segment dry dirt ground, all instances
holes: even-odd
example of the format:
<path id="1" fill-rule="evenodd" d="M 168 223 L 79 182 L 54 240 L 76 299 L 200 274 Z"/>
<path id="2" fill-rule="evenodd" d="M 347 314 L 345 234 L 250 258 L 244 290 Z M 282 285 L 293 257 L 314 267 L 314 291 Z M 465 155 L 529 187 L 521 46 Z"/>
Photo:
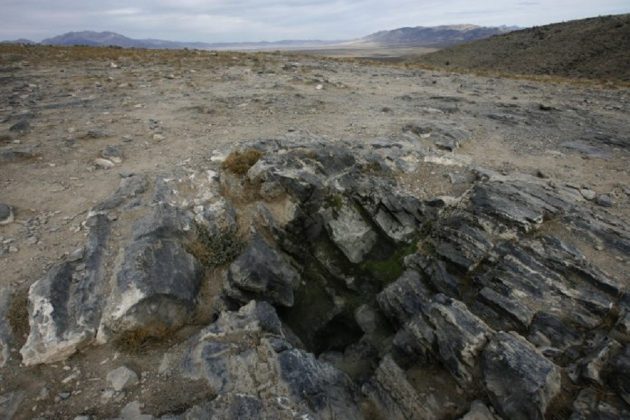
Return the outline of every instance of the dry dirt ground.
<path id="1" fill-rule="evenodd" d="M 0 46 L 0 202 L 14 207 L 15 222 L 0 226 L 0 287 L 23 291 L 65 254 L 70 253 L 85 241 L 82 223 L 91 207 L 111 194 L 119 184 L 121 174 L 140 172 L 150 175 L 213 164 L 212 157 L 227 154 L 239 141 L 286 136 L 317 136 L 354 141 L 416 135 L 402 131 L 406 124 L 437 120 L 452 122 L 471 131 L 474 135 L 452 154 L 454 158 L 502 171 L 535 174 L 613 197 L 612 212 L 627 220 L 630 213 L 630 90 L 593 85 L 553 84 L 514 79 L 498 79 L 347 59 L 336 59 L 297 54 L 176 51 L 170 52 L 105 49 Z M 64 392 L 74 371 L 61 364 L 31 370 L 32 377 L 21 379 L 21 388 L 47 389 L 40 400 L 20 409 L 21 416 L 48 415 L 59 419 L 95 409 L 105 373 L 112 367 L 109 353 L 104 349 L 76 357 L 87 380 L 82 386 L 84 397 L 64 399 Z M 440 193 L 456 170 L 446 173 L 426 170 L 406 180 L 421 192 Z M 121 161 L 107 170 L 94 163 L 107 147 L 122 152 Z M 610 262 L 628 278 L 629 259 Z M 11 390 L 12 383 L 0 379 L 0 394 Z M 194 384 L 184 384 L 185 392 L 194 392 Z"/>

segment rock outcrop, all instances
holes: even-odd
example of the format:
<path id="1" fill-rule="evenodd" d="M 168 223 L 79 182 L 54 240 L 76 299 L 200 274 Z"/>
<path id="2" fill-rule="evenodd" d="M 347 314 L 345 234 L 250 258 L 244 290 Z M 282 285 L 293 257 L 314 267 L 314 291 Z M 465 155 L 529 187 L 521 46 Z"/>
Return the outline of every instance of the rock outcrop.
<path id="1" fill-rule="evenodd" d="M 59 264 L 29 289 L 29 337 L 21 352 L 24 365 L 57 362 L 94 343 L 115 345 L 132 340 L 171 337 L 159 373 L 178 380 L 201 381 L 213 397 L 192 402 L 168 418 L 363 418 L 372 416 L 396 419 L 459 417 L 468 418 L 542 418 L 572 412 L 575 418 L 587 418 L 594 413 L 628 414 L 629 394 L 630 297 L 617 267 L 599 268 L 584 250 L 604 242 L 612 255 L 625 256 L 630 248 L 630 229 L 626 223 L 587 200 L 577 188 L 525 175 L 502 175 L 479 167 L 462 167 L 471 183 L 461 195 L 417 197 L 399 178 L 427 165 L 439 165 L 442 157 L 428 156 L 420 143 L 403 138 L 399 141 L 347 142 L 268 140 L 241 145 L 255 160 L 225 164 L 218 181 L 214 175 L 159 178 L 153 187 L 140 177 L 125 178 L 117 194 L 95 207 L 87 221 L 88 237 L 85 248 Z M 442 390 L 409 374 L 427 368 Z M 115 254 L 108 245 L 112 230 L 124 243 Z M 450 126 L 434 131 L 463 139 L 467 135 Z M 456 403 L 436 398 L 436 391 L 452 396 Z M 592 386 L 607 390 L 605 397 L 592 394 Z M 219 285 L 218 296 L 208 297 L 207 289 Z M 174 335 L 185 326 L 187 334 Z M 567 228 L 575 235 L 561 234 Z"/>
<path id="2" fill-rule="evenodd" d="M 10 351 L 13 340 L 12 333 L 8 318 L 10 306 L 11 298 L 9 289 L 0 289 L 0 369 L 8 362 L 10 355 Z"/>

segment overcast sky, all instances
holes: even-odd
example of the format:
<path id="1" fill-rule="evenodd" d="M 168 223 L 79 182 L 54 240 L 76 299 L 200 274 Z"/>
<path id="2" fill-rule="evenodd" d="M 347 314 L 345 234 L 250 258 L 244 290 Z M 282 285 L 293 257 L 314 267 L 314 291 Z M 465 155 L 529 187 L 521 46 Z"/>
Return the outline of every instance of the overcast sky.
<path id="1" fill-rule="evenodd" d="M 112 31 L 136 38 L 154 38 L 182 41 L 205 41 L 209 42 L 279 40 L 284 39 L 315 39 L 332 40 L 357 38 L 379 30 L 408 26 L 428 26 L 467 23 L 482 25 L 508 25 L 529 26 L 600 15 L 626 13 L 630 12 L 630 0 L 359 0 L 103 0 L 0 0 L 0 39 L 28 38 L 36 41 L 66 32 L 81 30 Z"/>

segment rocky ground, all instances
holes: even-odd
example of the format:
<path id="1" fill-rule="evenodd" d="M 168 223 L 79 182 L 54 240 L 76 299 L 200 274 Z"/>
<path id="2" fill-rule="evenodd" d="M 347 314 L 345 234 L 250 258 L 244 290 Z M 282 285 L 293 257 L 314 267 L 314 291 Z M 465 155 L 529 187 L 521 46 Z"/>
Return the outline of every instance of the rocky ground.
<path id="1" fill-rule="evenodd" d="M 0 46 L 0 183 L 0 417 L 31 418 L 296 418 L 616 418 L 630 416 L 630 250 L 628 158 L 630 154 L 628 90 L 478 77 L 380 64 L 297 55 Z"/>

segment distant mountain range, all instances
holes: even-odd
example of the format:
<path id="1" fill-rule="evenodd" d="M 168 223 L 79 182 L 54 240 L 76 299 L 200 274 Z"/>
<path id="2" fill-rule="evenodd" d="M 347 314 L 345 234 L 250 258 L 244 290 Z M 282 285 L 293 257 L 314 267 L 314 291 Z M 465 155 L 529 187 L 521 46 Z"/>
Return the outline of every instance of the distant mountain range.
<path id="1" fill-rule="evenodd" d="M 112 32 L 80 31 L 82 32 L 71 32 L 40 41 L 42 45 L 53 45 L 68 46 L 75 45 L 98 46 L 117 46 L 127 48 L 170 49 L 181 49 L 185 48 L 194 49 L 256 49 L 301 47 L 323 45 L 328 45 L 337 41 L 285 40 L 286 41 L 269 42 L 216 43 L 194 42 L 183 42 L 152 39 L 134 39 Z"/>
<path id="2" fill-rule="evenodd" d="M 397 46 L 440 47 L 453 45 L 505 33 L 515 29 L 511 27 L 482 27 L 471 25 L 455 25 L 450 26 L 403 28 L 378 32 L 357 40 L 343 41 L 289 40 L 270 42 L 213 43 L 197 42 L 182 42 L 152 39 L 135 39 L 113 32 L 97 32 L 91 31 L 71 32 L 43 40 L 39 44 L 46 45 L 71 46 L 75 45 L 96 46 L 115 46 L 127 48 L 166 49 L 180 49 L 184 48 L 214 50 L 229 49 L 233 50 L 302 49 L 348 45 L 365 45 L 376 44 L 380 46 Z M 38 44 L 30 40 L 21 39 L 14 41 L 4 41 L 13 43 L 30 44 Z"/>
<path id="3" fill-rule="evenodd" d="M 486 38 L 493 36 L 503 34 L 518 29 L 518 27 L 510 27 L 506 26 L 496 27 L 484 27 L 472 25 L 451 25 L 449 26 L 423 27 L 405 27 L 397 29 L 377 32 L 361 39 L 357 42 L 364 43 L 372 43 L 384 46 L 411 46 L 434 47 L 444 47 Z"/>

